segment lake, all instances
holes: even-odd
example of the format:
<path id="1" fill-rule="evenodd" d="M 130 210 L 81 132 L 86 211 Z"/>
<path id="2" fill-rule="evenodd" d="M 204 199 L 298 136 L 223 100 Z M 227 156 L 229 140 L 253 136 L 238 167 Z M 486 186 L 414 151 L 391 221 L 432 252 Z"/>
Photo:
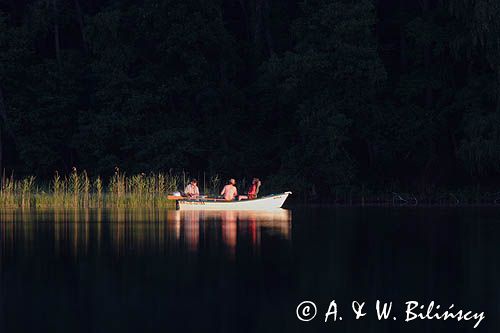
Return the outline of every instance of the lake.
<path id="1" fill-rule="evenodd" d="M 153 210 L 101 209 L 83 210 L 0 210 L 0 332 L 365 332 L 499 332 L 500 263 L 499 259 L 500 209 L 495 207 L 440 208 L 436 207 L 299 207 L 294 209 L 269 212 L 186 212 L 161 209 Z M 474 329 L 475 320 L 418 319 L 405 321 L 408 300 L 425 306 L 424 313 L 432 301 L 443 309 L 484 312 L 486 318 Z M 393 304 L 388 319 L 377 319 L 376 301 Z M 304 311 L 297 306 L 304 301 L 315 302 L 316 316 L 310 321 L 298 320 L 298 314 L 312 316 L 312 307 Z M 352 307 L 353 301 L 366 304 L 360 309 L 365 315 L 357 319 Z M 333 300 L 338 312 L 324 319 Z"/>

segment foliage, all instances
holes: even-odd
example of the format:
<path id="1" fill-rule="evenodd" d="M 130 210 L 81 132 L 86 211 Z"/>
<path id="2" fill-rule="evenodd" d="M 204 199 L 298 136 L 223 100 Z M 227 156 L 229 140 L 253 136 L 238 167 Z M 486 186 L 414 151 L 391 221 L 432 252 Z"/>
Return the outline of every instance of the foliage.
<path id="1" fill-rule="evenodd" d="M 123 191 L 142 193 L 152 186 L 166 186 L 167 181 L 141 174 L 147 170 L 167 177 L 165 170 L 188 170 L 192 175 L 204 170 L 221 176 L 207 181 L 214 190 L 225 178 L 264 178 L 271 187 L 299 191 L 304 198 L 336 198 L 345 189 L 374 189 L 399 187 L 424 192 L 429 188 L 485 185 L 493 190 L 499 185 L 500 137 L 498 127 L 500 120 L 500 5 L 494 0 L 425 0 L 394 5 L 389 1 L 322 0 L 292 1 L 249 0 L 235 1 L 114 0 L 76 1 L 22 0 L 0 4 L 0 93 L 0 123 L 1 165 L 21 175 L 35 174 L 39 181 L 51 179 L 54 169 L 71 176 L 73 164 L 103 178 L 114 177 L 110 185 L 97 178 L 52 179 L 51 191 L 65 202 L 67 193 L 78 193 L 78 199 L 91 201 L 96 196 Z M 135 175 L 123 189 L 123 174 L 109 173 L 116 164 Z M 31 186 L 29 181 L 16 187 Z"/>
<path id="2" fill-rule="evenodd" d="M 18 180 L 12 175 L 1 179 L 0 186 L 0 208 L 17 207 L 27 208 L 44 207 L 51 207 L 60 208 L 65 207 L 82 208 L 111 207 L 173 207 L 174 203 L 167 200 L 167 195 L 180 188 L 180 176 L 172 173 L 156 173 L 127 176 L 116 169 L 115 174 L 110 178 L 106 192 L 103 188 L 103 183 L 100 177 L 91 180 L 86 171 L 78 172 L 75 167 L 69 175 L 62 177 L 59 173 L 55 173 L 49 186 L 39 181 L 32 175 Z"/>

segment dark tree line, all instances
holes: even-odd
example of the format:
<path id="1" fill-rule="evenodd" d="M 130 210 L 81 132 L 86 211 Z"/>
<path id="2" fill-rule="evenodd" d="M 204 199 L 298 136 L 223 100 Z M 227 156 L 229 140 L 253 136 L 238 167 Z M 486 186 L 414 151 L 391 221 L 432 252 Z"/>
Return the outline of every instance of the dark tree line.
<path id="1" fill-rule="evenodd" d="M 493 187 L 499 184 L 500 142 L 500 3 L 495 0 L 306 0 L 301 1 L 269 0 L 207 1 L 193 0 L 0 0 L 0 168 L 47 178 L 56 170 L 67 171 L 73 166 L 106 176 L 117 166 L 131 173 L 170 169 L 253 177 L 260 176 L 277 187 L 290 188 L 309 194 L 331 195 L 337 187 L 383 188 L 388 186 L 419 190 L 440 187 L 480 186 Z"/>

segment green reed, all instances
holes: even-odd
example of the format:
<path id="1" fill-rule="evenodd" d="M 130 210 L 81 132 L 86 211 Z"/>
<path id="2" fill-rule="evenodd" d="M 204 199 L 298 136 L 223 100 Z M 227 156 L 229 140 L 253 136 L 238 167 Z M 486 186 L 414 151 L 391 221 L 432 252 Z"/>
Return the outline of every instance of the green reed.
<path id="1" fill-rule="evenodd" d="M 93 185 L 94 193 L 93 193 L 98 207 L 102 207 L 103 197 L 103 185 L 100 176 L 99 176 L 94 180 Z"/>
<path id="2" fill-rule="evenodd" d="M 218 196 L 221 188 L 221 178 L 217 175 L 210 177 L 209 184 L 210 182 L 210 185 L 208 191 L 211 196 Z"/>
<path id="3" fill-rule="evenodd" d="M 3 174 L 2 179 L 0 195 L 0 200 L 7 205 L 15 205 L 15 182 L 12 175 L 9 177 L 5 177 L 5 174 Z"/>
<path id="4" fill-rule="evenodd" d="M 33 194 L 39 190 L 35 186 L 35 177 L 31 176 L 24 178 L 20 180 L 15 180 L 13 174 L 9 177 L 5 177 L 5 174 L 2 179 L 0 194 L 0 204 L 7 206 L 11 206 L 30 207 L 34 205 L 33 198 Z"/>
<path id="5" fill-rule="evenodd" d="M 21 207 L 25 208 L 36 207 L 59 207 L 64 208 L 75 207 L 171 207 L 175 204 L 166 199 L 168 194 L 181 189 L 181 176 L 171 172 L 165 173 L 152 173 L 148 174 L 144 173 L 128 176 L 117 167 L 106 185 L 100 176 L 92 179 L 85 170 L 79 171 L 74 167 L 69 175 L 61 176 L 57 171 L 48 184 L 37 182 L 35 176 L 30 176 L 19 179 L 15 179 L 13 175 L 8 177 L 4 175 L 1 180 L 0 195 L 0 207 Z"/>

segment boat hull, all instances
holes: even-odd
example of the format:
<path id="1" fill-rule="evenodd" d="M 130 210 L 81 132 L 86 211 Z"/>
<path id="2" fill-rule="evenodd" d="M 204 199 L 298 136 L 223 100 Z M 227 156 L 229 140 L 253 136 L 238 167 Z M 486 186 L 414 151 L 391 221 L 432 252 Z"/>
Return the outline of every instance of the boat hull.
<path id="1" fill-rule="evenodd" d="M 178 200 L 178 206 L 179 210 L 272 210 L 281 208 L 288 196 L 292 192 L 285 192 L 280 194 L 272 195 L 256 199 L 236 201 L 212 200 Z"/>

